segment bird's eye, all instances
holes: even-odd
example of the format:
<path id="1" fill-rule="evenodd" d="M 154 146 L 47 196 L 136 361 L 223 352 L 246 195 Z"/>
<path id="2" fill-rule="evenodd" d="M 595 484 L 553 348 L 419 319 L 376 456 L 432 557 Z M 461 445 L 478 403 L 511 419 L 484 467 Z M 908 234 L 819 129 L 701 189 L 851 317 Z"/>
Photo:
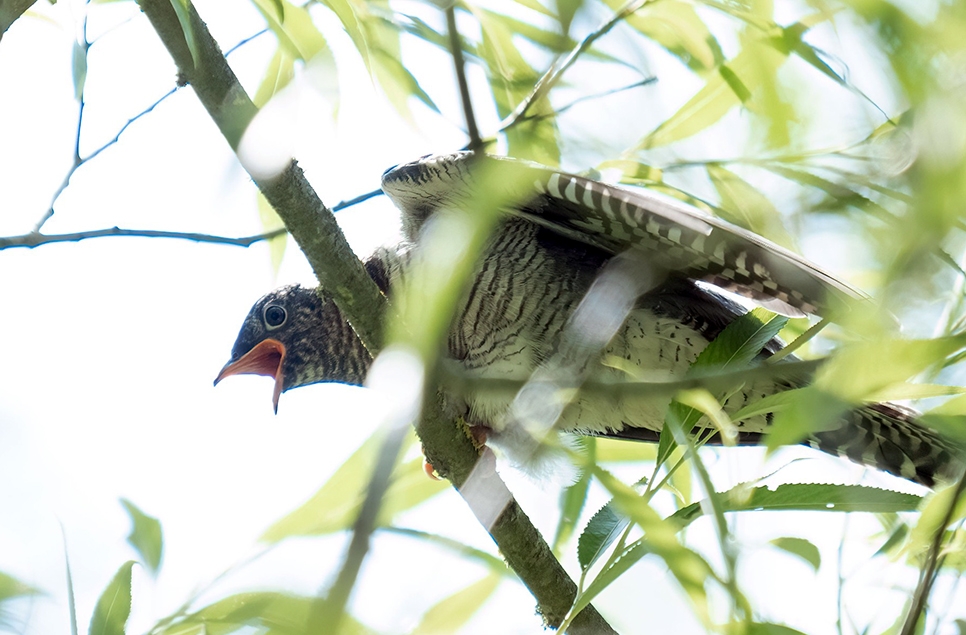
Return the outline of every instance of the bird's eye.
<path id="1" fill-rule="evenodd" d="M 264 311 L 264 319 L 265 323 L 269 329 L 274 329 L 280 327 L 285 323 L 287 316 L 286 310 L 281 306 L 274 304 L 269 304 Z"/>

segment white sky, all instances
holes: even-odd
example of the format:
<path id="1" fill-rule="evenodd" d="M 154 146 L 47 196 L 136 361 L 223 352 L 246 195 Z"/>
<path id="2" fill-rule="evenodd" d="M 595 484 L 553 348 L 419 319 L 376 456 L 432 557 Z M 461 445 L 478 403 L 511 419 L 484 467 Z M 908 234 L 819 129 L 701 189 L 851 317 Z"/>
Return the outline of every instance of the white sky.
<path id="1" fill-rule="evenodd" d="M 81 630 L 85 632 L 96 599 L 120 563 L 135 556 L 124 540 L 130 527 L 117 498 L 125 497 L 161 520 L 165 531 L 165 561 L 157 581 L 137 569 L 131 633 L 142 631 L 178 606 L 188 593 L 252 551 L 263 529 L 307 499 L 378 424 L 379 404 L 362 389 L 325 385 L 286 393 L 274 417 L 268 378 L 235 377 L 213 390 L 211 381 L 226 360 L 241 320 L 256 298 L 279 283 L 313 280 L 300 254 L 292 246 L 277 278 L 273 275 L 265 245 L 245 249 L 162 240 L 113 238 L 0 252 L 0 568 L 45 590 L 49 595 L 16 606 L 27 613 L 26 634 L 68 631 L 61 524 L 66 532 Z M 186 88 L 128 129 L 116 145 L 76 172 L 44 231 L 56 233 L 114 226 L 243 235 L 260 232 L 254 188 L 190 90 Z M 0 43 L 0 122 L 0 236 L 26 233 L 43 213 L 69 165 L 76 115 L 71 78 L 72 13 L 80 4 L 61 2 L 15 24 Z M 414 106 L 418 125 L 410 127 L 384 106 L 354 55 L 339 55 L 343 95 L 336 125 L 325 100 L 303 81 L 282 104 L 281 119 L 293 124 L 287 141 L 325 202 L 331 204 L 375 188 L 385 167 L 428 153 L 457 149 L 464 141 L 457 125 Z M 150 27 L 132 3 L 94 6 L 91 51 L 81 155 L 91 151 L 172 86 L 174 67 Z M 404 633 L 434 601 L 477 579 L 483 570 L 401 538 L 378 538 L 354 605 L 372 626 Z M 834 626 L 834 565 L 827 561 L 818 576 L 797 561 L 764 546 L 750 549 L 744 563 L 748 590 L 766 615 L 818 633 Z M 218 588 L 212 598 L 237 589 L 284 588 L 312 594 L 330 576 L 341 554 L 342 536 L 293 542 Z M 687 609 L 661 566 L 644 562 L 598 603 L 621 633 L 645 633 Z M 868 545 L 859 539 L 847 553 L 856 594 L 869 599 L 854 605 L 859 625 L 905 597 L 891 586 L 912 584 L 912 573 L 868 562 Z M 771 514 L 766 528 L 759 514 L 736 524 L 744 541 L 754 545 L 781 534 L 806 536 L 834 554 L 844 517 L 834 514 Z M 491 543 L 455 494 L 448 493 L 405 516 L 405 524 L 443 533 L 492 550 Z M 531 597 L 510 582 L 466 632 L 537 633 Z M 387 200 L 380 198 L 338 215 L 360 255 L 394 235 L 396 216 Z M 224 49 L 261 28 L 260 18 L 248 3 L 196 2 Z M 553 534 L 556 491 L 510 476 L 525 507 L 545 533 Z M 448 58 L 424 58 L 426 87 L 453 121 L 460 121 Z M 230 58 L 252 94 L 274 42 L 266 35 Z M 784 478 L 808 480 L 818 467 L 827 479 L 854 480 L 857 469 L 806 451 L 792 453 L 814 459 L 792 467 Z M 760 473 L 760 453 L 754 450 L 725 455 L 714 467 L 728 478 Z M 877 527 L 873 519 L 855 515 L 849 522 L 866 535 Z M 493 115 L 477 107 L 484 129 L 492 129 Z M 674 633 L 694 632 L 696 625 L 674 624 Z M 696 542 L 709 532 L 699 524 L 691 532 Z M 333 45 L 344 48 L 346 37 L 330 34 Z"/>

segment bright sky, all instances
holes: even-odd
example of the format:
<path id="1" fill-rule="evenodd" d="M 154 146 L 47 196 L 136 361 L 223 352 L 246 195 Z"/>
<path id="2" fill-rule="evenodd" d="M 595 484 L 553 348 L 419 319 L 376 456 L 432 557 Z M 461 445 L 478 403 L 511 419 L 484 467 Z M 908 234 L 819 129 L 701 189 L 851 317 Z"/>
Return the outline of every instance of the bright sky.
<path id="1" fill-rule="evenodd" d="M 379 423 L 380 404 L 363 390 L 327 384 L 286 393 L 273 417 L 269 379 L 243 376 L 212 387 L 247 310 L 260 295 L 280 283 L 314 281 L 300 254 L 292 246 L 276 278 L 265 244 L 246 249 L 166 240 L 112 238 L 0 252 L 0 505 L 0 569 L 49 593 L 24 605 L 28 635 L 68 631 L 62 526 L 65 531 L 81 628 L 84 633 L 98 595 L 122 562 L 136 556 L 124 541 L 130 526 L 117 498 L 124 496 L 163 522 L 166 554 L 159 579 L 136 572 L 131 632 L 140 632 L 177 607 L 190 591 L 252 552 L 263 529 L 307 499 Z M 44 231 L 56 233 L 117 226 L 242 236 L 260 232 L 254 187 L 189 89 L 184 89 L 130 127 L 115 145 L 76 172 Z M 38 16 L 21 19 L 0 41 L 0 81 L 6 90 L 0 104 L 0 236 L 26 233 L 42 215 L 69 166 L 77 115 L 71 78 L 71 48 L 79 2 L 38 3 Z M 398 162 L 462 146 L 456 97 L 445 90 L 452 82 L 449 60 L 438 53 L 420 62 L 440 68 L 425 77 L 449 121 L 414 107 L 417 126 L 408 126 L 382 104 L 354 55 L 339 55 L 342 96 L 338 117 L 309 81 L 298 81 L 278 106 L 275 135 L 297 157 L 325 202 L 330 205 L 375 188 L 382 170 Z M 170 89 L 175 76 L 174 65 L 133 3 L 96 5 L 81 150 L 82 157 L 112 138 L 124 123 Z M 405 539 L 378 538 L 354 605 L 373 627 L 404 633 L 435 600 L 477 579 L 484 571 Z M 826 633 L 834 622 L 834 562 L 815 575 L 800 562 L 762 546 L 748 554 L 749 590 L 769 615 L 801 618 L 793 625 Z M 210 600 L 232 590 L 281 588 L 313 593 L 330 577 L 341 553 L 344 537 L 296 541 L 217 588 Z M 598 603 L 623 633 L 653 632 L 655 622 L 686 610 L 662 566 L 644 562 Z M 450 492 L 405 516 L 405 522 L 490 549 L 491 542 L 456 495 Z M 767 529 L 739 519 L 740 535 L 749 542 L 782 535 L 806 535 L 833 554 L 845 521 L 841 515 L 772 515 Z M 467 633 L 539 633 L 529 594 L 511 583 L 503 586 L 495 609 L 475 619 Z M 361 255 L 395 234 L 396 216 L 387 199 L 379 198 L 338 215 L 352 243 Z M 248 3 L 195 2 L 225 49 L 264 26 Z M 888 578 L 868 558 L 868 546 L 860 541 L 847 555 L 851 574 L 876 595 L 859 610 L 875 611 L 903 599 L 889 587 L 911 580 Z M 553 532 L 556 490 L 509 475 L 524 505 L 545 533 Z M 248 45 L 229 59 L 252 95 L 272 46 L 270 34 Z M 715 469 L 732 478 L 760 473 L 760 452 L 744 451 L 718 461 Z M 857 469 L 801 450 L 829 479 L 854 480 Z M 847 522 L 874 532 L 875 520 L 857 515 Z M 809 479 L 808 468 L 795 465 L 784 477 Z M 478 107 L 484 129 L 492 129 L 493 117 Z M 332 46 L 347 47 L 346 37 L 331 32 Z M 692 535 L 699 541 L 708 527 L 697 526 Z M 675 624 L 678 634 L 697 626 Z"/>

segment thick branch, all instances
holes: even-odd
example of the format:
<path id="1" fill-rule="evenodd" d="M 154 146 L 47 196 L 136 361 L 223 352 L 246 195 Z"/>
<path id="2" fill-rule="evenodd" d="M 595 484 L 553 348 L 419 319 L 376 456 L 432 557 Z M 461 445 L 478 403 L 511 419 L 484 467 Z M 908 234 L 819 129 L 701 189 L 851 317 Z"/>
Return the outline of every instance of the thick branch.
<path id="1" fill-rule="evenodd" d="M 35 0 L 0 0 L 0 39 L 2 39 L 3 34 L 9 27 L 15 21 L 28 9 L 34 4 Z"/>
<path id="2" fill-rule="evenodd" d="M 294 160 L 282 173 L 270 179 L 256 179 L 256 184 L 279 215 L 309 261 L 321 285 L 332 297 L 371 352 L 376 352 L 382 346 L 382 318 L 386 305 L 385 300 L 347 243 L 333 216 L 314 191 Z M 190 25 L 196 47 L 197 60 L 193 59 L 177 16 L 169 0 L 141 0 L 139 4 L 176 63 L 181 78 L 191 85 L 201 102 L 232 148 L 236 149 L 248 125 L 258 110 L 243 89 L 193 6 L 189 5 Z"/>

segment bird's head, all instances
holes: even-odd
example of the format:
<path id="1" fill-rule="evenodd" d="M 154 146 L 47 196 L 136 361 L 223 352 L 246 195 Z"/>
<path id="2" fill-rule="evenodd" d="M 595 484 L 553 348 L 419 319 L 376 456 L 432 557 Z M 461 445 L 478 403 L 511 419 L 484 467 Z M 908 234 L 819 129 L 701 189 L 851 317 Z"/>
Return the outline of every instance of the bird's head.
<path id="1" fill-rule="evenodd" d="M 215 378 L 215 385 L 228 376 L 242 374 L 258 374 L 275 378 L 273 404 L 277 413 L 279 396 L 284 391 L 304 385 L 320 382 L 362 383 L 371 360 L 364 346 L 331 299 L 320 296 L 316 290 L 294 285 L 280 288 L 264 296 L 256 302 L 246 317 L 233 347 L 230 359 Z"/>

